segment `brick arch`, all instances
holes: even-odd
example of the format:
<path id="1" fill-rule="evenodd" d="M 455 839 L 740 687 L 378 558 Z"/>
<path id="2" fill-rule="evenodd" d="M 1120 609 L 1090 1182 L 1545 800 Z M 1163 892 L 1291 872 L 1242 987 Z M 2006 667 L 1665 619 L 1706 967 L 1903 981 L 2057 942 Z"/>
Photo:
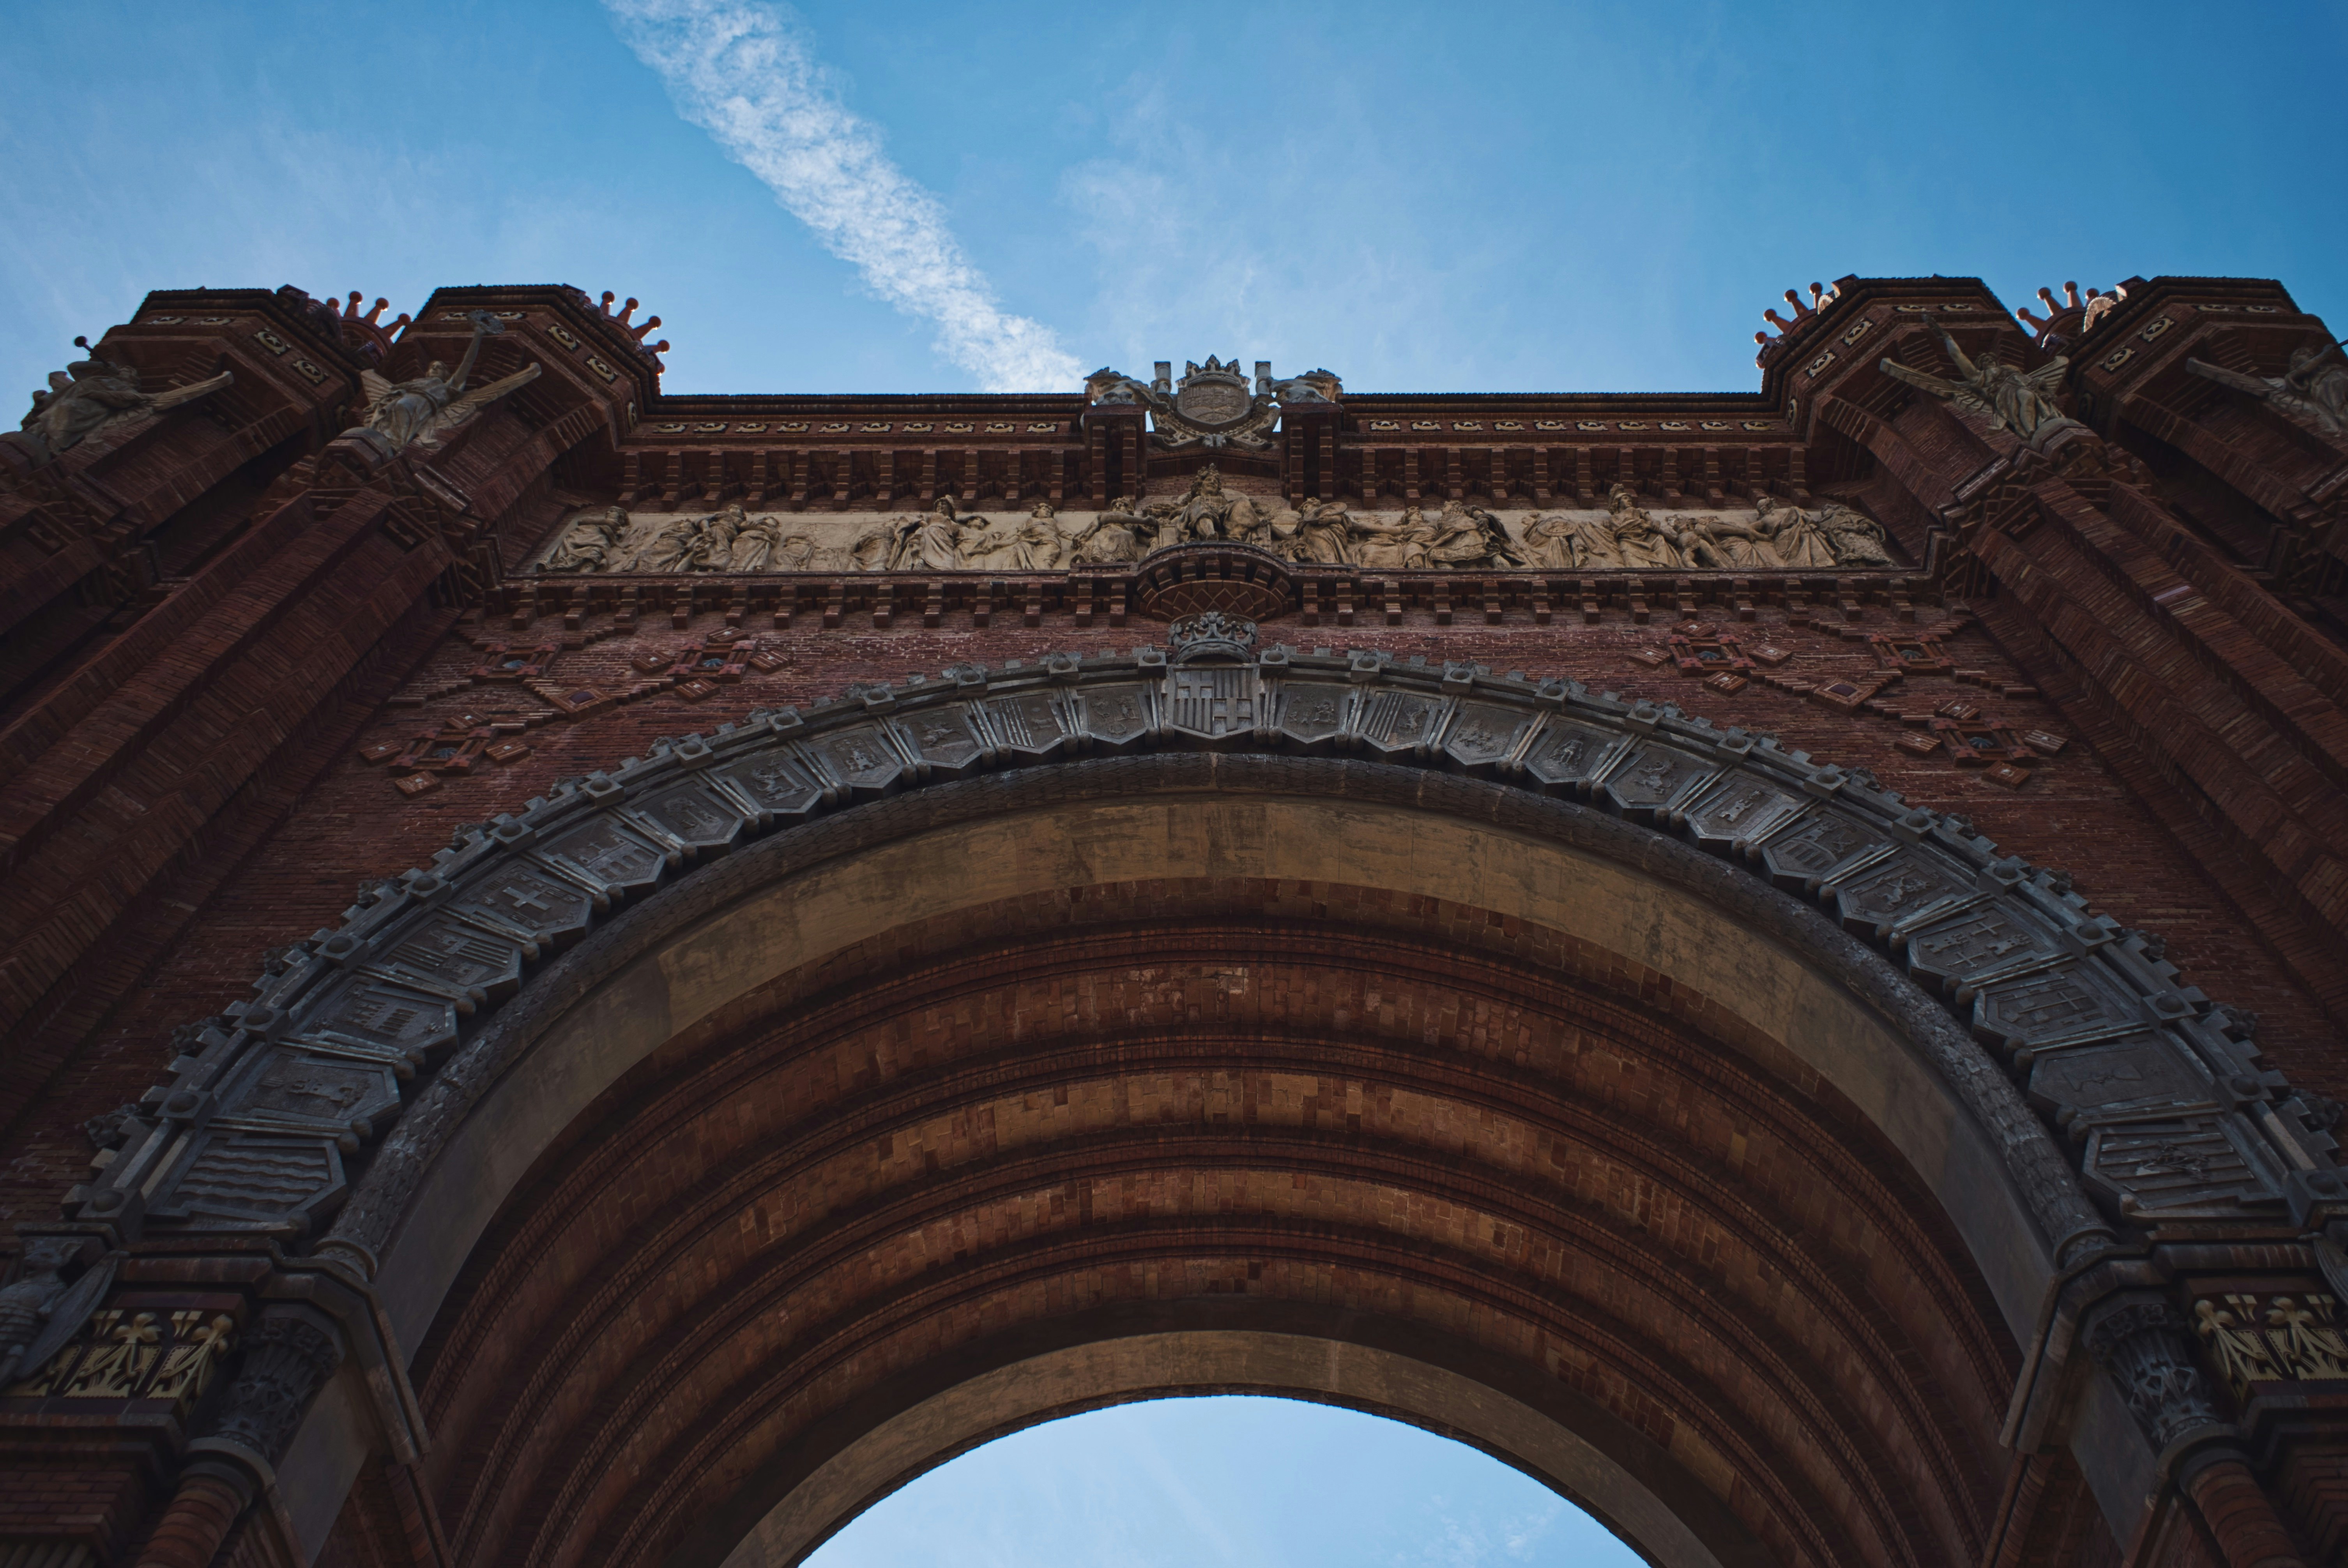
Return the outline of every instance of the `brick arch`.
<path id="1" fill-rule="evenodd" d="M 448 1526 L 461 1561 L 788 1562 L 913 1471 L 1026 1421 L 1151 1393 L 1241 1388 L 1331 1399 L 1414 1420 L 1483 1445 L 1590 1506 L 1663 1563 L 1974 1561 L 1997 1499 L 1996 1430 L 2018 1350 L 1952 1226 L 1855 1109 L 1694 1027 L 1712 999 L 1664 1001 L 1558 933 L 1463 904 L 1329 884 L 1190 878 L 1036 896 L 899 930 L 732 1007 L 607 1090 L 581 1135 L 515 1192 L 458 1283 L 417 1368 Z"/>
<path id="2" fill-rule="evenodd" d="M 1763 1204 L 1735 1154 L 1705 1183 L 1633 1156 L 1735 1122 L 1725 1111 L 1593 1143 L 1619 1181 L 1725 1221 L 1712 1255 L 1672 1275 L 1667 1236 L 1577 1225 L 1529 1173 L 1459 1174 L 1502 1143 L 1426 1134 L 1349 1161 L 1303 1124 L 1227 1147 L 1155 1135 L 1116 1162 L 1114 1137 L 1049 1170 L 982 1162 L 991 1187 L 911 1177 L 839 1266 L 925 1281 L 937 1237 L 1011 1235 L 1047 1191 L 1136 1183 L 1170 1218 L 1036 1252 L 1031 1276 L 983 1279 L 870 1353 L 892 1378 L 928 1376 L 914 1352 L 958 1319 L 1004 1323 L 1018 1296 L 1121 1307 L 1155 1298 L 1120 1285 L 1280 1263 L 1277 1306 L 1340 1306 L 1395 1340 L 1519 1356 L 1514 1378 L 1570 1383 L 1572 1368 L 1637 1366 L 1608 1415 L 1662 1450 L 1671 1513 L 1724 1563 L 1752 1547 L 1784 1561 L 1952 1562 L 2002 1547 L 2013 1498 L 2089 1484 L 2116 1531 L 2186 1444 L 2202 1477 L 2240 1471 L 2174 1323 L 2147 1304 L 2097 1351 L 2136 1381 L 2075 1375 L 2081 1324 L 2134 1279 L 2116 1259 L 2146 1225 L 2283 1211 L 2330 1160 L 2223 1009 L 2178 988 L 2155 946 L 2089 916 L 2078 895 L 1946 819 L 1775 743 L 1568 684 L 1248 650 L 1219 634 L 1211 663 L 1056 656 L 1036 671 L 972 671 L 672 743 L 473 831 L 274 968 L 258 1002 L 202 1033 L 125 1155 L 74 1196 L 77 1215 L 180 1245 L 224 1228 L 290 1247 L 335 1328 L 276 1307 L 160 1534 L 197 1538 L 269 1483 L 303 1542 L 324 1539 L 371 1450 L 470 1452 L 469 1392 L 503 1376 L 569 1392 L 487 1449 L 511 1483 L 435 1459 L 461 1561 L 705 1561 L 716 1519 L 746 1532 L 802 1493 L 725 1470 L 786 1441 L 792 1419 L 715 1458 L 665 1450 L 740 1402 L 735 1382 L 783 1350 L 720 1333 L 594 1373 L 621 1339 L 590 1335 L 541 1373 L 437 1371 L 465 1342 L 464 1317 L 541 1250 L 510 1237 L 542 1182 L 658 1079 L 737 1038 L 795 1039 L 759 1009 L 870 952 L 919 952 L 918 934 L 1056 897 L 1074 900 L 1022 950 L 1086 973 L 1068 934 L 1150 921 L 1152 904 L 1238 885 L 1315 892 L 1313 909 L 1279 928 L 1203 917 L 1228 960 L 1322 927 L 1349 951 L 1385 931 L 1395 974 L 1460 969 L 1499 934 L 1531 943 L 1486 1004 L 1575 977 L 1543 1017 L 1600 1032 L 1598 1000 L 1622 998 L 1724 1086 L 1730 1064 L 1818 1117 L 1774 1146 L 1862 1152 L 1857 1165 Z M 1381 1039 L 1365 1006 L 1290 1030 L 1296 1072 L 1366 1097 L 1406 1082 L 1452 1117 L 1506 1118 L 1509 1105 L 1418 1084 L 1419 1047 Z M 572 1284 L 624 1276 L 688 1327 L 778 1288 L 750 1264 L 683 1267 L 679 1299 L 616 1241 Z M 1206 1225 L 1214 1181 L 1276 1172 L 1324 1203 Z M 368 1052 L 409 1061 L 329 1117 L 285 1102 Z M 1267 1036 L 1244 1030 L 1199 1040 L 1191 1074 L 1257 1072 Z M 539 1345 L 568 1307 L 546 1302 L 481 1317 L 518 1347 Z M 660 1183 L 572 1194 L 592 1231 Z M 1846 1233 L 1864 1173 L 1883 1184 L 1899 1221 Z M 1529 1278 L 1509 1237 L 1608 1276 Z M 685 1489 L 639 1499 L 598 1494 L 594 1478 L 631 1472 Z M 1362 966 L 1325 950 L 1295 960 L 1323 991 Z M 1870 1323 L 1908 1297 L 1940 1304 L 1936 1327 Z M 2080 1074 L 2053 1050 L 2091 1044 L 2128 1070 Z M 2002 1478 L 1985 1450 L 2019 1441 L 2038 1456 Z M 1643 1450 L 1582 1440 L 1634 1479 Z M 409 1348 L 428 1343 L 425 1405 L 408 1387 Z M 1411 1419 L 1473 1434 L 1455 1410 L 1400 1408 Z M 1631 1339 L 1592 1327 L 1636 1296 Z M 512 1508 L 533 1509 L 532 1545 L 511 1543 Z M 2074 1134 L 2058 1144 L 2017 1085 Z M 722 1168 L 680 1156 L 688 1187 Z M 1292 1391 L 1376 1404 L 1354 1388 Z M 1107 1027 L 1079 1054 L 1126 1047 Z M 1083 1397 L 1147 1394 L 1147 1378 Z"/>

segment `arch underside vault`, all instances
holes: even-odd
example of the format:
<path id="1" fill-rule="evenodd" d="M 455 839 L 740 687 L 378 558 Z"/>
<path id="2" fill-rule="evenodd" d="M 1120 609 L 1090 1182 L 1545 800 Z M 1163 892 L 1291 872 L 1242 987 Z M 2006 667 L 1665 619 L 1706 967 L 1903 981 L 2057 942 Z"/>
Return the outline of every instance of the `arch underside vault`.
<path id="1" fill-rule="evenodd" d="M 2065 1376 L 2043 1313 L 2051 1282 L 2133 1225 L 2287 1218 L 2296 1170 L 2329 1164 L 2291 1103 L 2247 1112 L 2238 1081 L 2280 1094 L 2227 1016 L 2059 884 L 1859 777 L 1654 706 L 1476 671 L 1209 648 L 1206 660 L 1084 660 L 900 688 L 669 745 L 479 831 L 315 943 L 185 1071 L 170 1094 L 210 1096 L 204 1114 L 169 1119 L 77 1199 L 89 1217 L 142 1205 L 148 1234 L 276 1233 L 371 1286 L 407 1370 L 328 1388 L 274 1476 L 297 1534 L 321 1541 L 381 1428 L 432 1433 L 426 1470 L 457 1562 L 785 1564 L 906 1477 L 1001 1430 L 1115 1399 L 1220 1388 L 1285 1392 L 1385 1411 L 1472 1440 L 1570 1493 L 1663 1563 L 1973 1563 L 1997 1544 L 2015 1436 L 2070 1449 L 2115 1531 L 2152 1480 L 2155 1448 L 2106 1383 Z M 376 1102 L 315 1129 L 266 1087 L 375 1052 Z M 208 1176 L 307 1146 L 329 1174 L 264 1206 Z"/>

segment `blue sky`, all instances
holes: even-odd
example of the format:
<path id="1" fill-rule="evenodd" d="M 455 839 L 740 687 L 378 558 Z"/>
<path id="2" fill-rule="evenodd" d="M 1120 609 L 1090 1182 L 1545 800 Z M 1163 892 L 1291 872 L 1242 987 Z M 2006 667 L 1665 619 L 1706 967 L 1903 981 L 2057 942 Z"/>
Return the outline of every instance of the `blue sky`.
<path id="1" fill-rule="evenodd" d="M 1379 1417 L 1279 1399 L 1223 1397 L 1149 1401 L 1068 1418 L 998 1440 L 920 1478 L 865 1513 L 808 1558 L 807 1568 L 1024 1568 L 1081 1563 L 1086 1568 L 1627 1568 L 1642 1560 L 1588 1518 L 1534 1481 L 1466 1446 Z"/>
<path id="2" fill-rule="evenodd" d="M 796 36 L 910 184 L 933 193 L 948 231 L 1006 315 L 1035 323 L 1084 367 L 1236 354 L 1293 370 L 1325 364 L 1362 390 L 1725 389 L 1755 385 L 1750 334 L 1784 288 L 1848 273 L 1981 273 L 2013 304 L 2040 284 L 2169 272 L 2275 275 L 2348 332 L 2348 140 L 2338 132 L 2348 13 L 2341 5 L 2049 11 L 2044 6 L 1333 5 L 1018 8 L 895 2 L 802 5 Z M 676 391 L 913 391 L 981 387 L 987 375 L 939 352 L 936 323 L 900 313 L 692 123 L 598 4 L 212 5 L 5 1 L 0 68 L 0 387 L 18 396 L 154 286 L 296 283 L 319 294 L 359 288 L 410 310 L 434 283 L 561 281 L 641 296 L 673 341 L 668 384 Z"/>

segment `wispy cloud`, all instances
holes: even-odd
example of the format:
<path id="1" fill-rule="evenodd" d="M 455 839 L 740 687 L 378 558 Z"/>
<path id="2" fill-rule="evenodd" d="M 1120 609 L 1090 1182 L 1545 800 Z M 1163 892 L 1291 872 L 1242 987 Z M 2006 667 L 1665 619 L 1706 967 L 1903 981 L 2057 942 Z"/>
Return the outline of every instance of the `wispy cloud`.
<path id="1" fill-rule="evenodd" d="M 761 180 L 835 254 L 857 267 L 869 287 L 899 310 L 939 325 L 939 352 L 994 392 L 1075 389 L 1084 372 L 1044 324 L 1001 311 L 987 282 L 951 233 L 941 202 L 888 159 L 878 129 L 843 106 L 822 68 L 781 7 L 744 0 L 605 0 L 632 51 L 661 76 L 680 114 Z"/>

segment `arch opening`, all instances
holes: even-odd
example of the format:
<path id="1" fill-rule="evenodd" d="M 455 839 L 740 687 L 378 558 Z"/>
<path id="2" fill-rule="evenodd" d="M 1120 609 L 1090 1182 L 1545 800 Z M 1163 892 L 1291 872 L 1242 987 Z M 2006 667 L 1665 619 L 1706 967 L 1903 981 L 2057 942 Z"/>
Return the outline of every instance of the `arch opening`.
<path id="1" fill-rule="evenodd" d="M 1645 1560 L 1585 1511 L 1531 1476 L 1462 1441 L 1403 1421 L 1332 1403 L 1276 1395 L 1177 1395 L 1129 1402 L 1051 1419 L 989 1441 L 918 1476 L 858 1516 L 807 1559 L 808 1568 L 853 1568 L 917 1560 L 1126 1562 L 1138 1565 L 1215 1560 L 1272 1562 L 1426 1559 L 1464 1562 L 1572 1562 L 1591 1568 L 1639 1568 Z"/>
<path id="2" fill-rule="evenodd" d="M 1451 1365 L 1426 1345 L 1496 1358 L 1489 1389 L 1567 1389 L 1619 1424 L 1596 1451 L 1630 1470 L 1643 1439 L 1771 1561 L 1975 1562 L 1997 1541 L 2010 1438 L 2063 1415 L 2106 1518 L 2123 1519 L 2155 1481 L 2160 1423 L 2062 1369 L 2077 1324 L 2045 1315 L 2116 1231 L 2081 1182 L 2127 1218 L 2282 1210 L 2293 1123 L 2180 1091 L 2157 1112 L 2237 1152 L 2240 1167 L 2132 1159 L 2122 1142 L 2066 1157 L 1977 1036 L 2003 1046 L 2074 1132 L 2147 1067 L 2180 1086 L 2256 1061 L 2225 1010 L 2178 991 L 2155 945 L 2092 917 L 2065 880 L 1997 854 L 1966 827 L 1765 741 L 1569 685 L 1215 646 L 1225 665 L 1054 659 L 996 692 L 984 674 L 673 743 L 468 834 L 287 968 L 204 1055 L 234 1061 L 339 1050 L 397 998 L 420 1081 L 342 1200 L 327 1154 L 317 1266 L 367 1278 L 384 1360 L 327 1382 L 272 1480 L 298 1540 L 323 1540 L 379 1430 L 437 1434 L 429 1460 L 458 1561 L 718 1563 L 816 1471 L 916 1404 L 963 1386 L 979 1345 L 1099 1357 L 1095 1342 L 1190 1331 L 1286 1336 Z M 294 1134 L 223 1117 L 111 1164 L 83 1208 L 198 1230 L 206 1173 Z M 201 1116 L 211 1091 L 162 1094 Z"/>
<path id="3" fill-rule="evenodd" d="M 1589 1506 L 1659 1563 L 1968 1560 L 1979 1554 L 2000 1477 L 1995 1432 L 2047 1253 L 2041 1241 L 1992 1280 L 1946 1194 L 1965 1193 L 1973 1225 L 2028 1237 L 2028 1212 L 1896 1020 L 1834 966 L 1868 956 L 1822 920 L 1773 930 L 1642 868 L 1410 801 L 1209 786 L 1151 792 L 1127 765 L 1104 796 L 1019 803 L 763 869 L 749 851 L 705 907 L 613 922 L 613 952 L 572 955 L 591 978 L 546 1020 L 530 1058 L 472 1106 L 384 1257 L 386 1306 L 424 1344 L 416 1367 L 462 1559 L 787 1563 L 938 1457 L 1063 1409 L 1200 1388 L 1292 1393 L 1376 1409 L 1467 1438 Z"/>

